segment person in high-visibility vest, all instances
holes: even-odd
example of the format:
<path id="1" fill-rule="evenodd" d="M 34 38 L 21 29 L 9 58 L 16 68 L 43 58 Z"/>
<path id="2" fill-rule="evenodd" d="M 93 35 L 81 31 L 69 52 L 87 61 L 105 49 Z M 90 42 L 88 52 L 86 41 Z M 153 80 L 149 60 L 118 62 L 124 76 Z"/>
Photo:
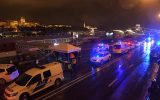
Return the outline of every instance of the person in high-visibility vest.
<path id="1" fill-rule="evenodd" d="M 72 64 L 70 62 L 68 65 L 68 70 L 70 74 L 70 78 L 74 77 L 73 76 L 73 71 Z"/>
<path id="2" fill-rule="evenodd" d="M 76 64 L 77 62 L 75 57 L 73 60 L 72 58 L 72 64 Z"/>

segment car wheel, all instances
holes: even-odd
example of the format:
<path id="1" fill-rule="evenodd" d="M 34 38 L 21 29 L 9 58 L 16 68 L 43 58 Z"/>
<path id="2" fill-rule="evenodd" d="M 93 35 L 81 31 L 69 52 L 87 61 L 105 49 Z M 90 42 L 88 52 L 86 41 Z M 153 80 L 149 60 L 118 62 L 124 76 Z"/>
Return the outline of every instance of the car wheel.
<path id="1" fill-rule="evenodd" d="M 0 85 L 5 85 L 6 84 L 6 80 L 1 78 L 0 81 Z"/>
<path id="2" fill-rule="evenodd" d="M 56 79 L 55 84 L 55 86 L 60 86 L 61 84 L 61 79 Z"/>
<path id="3" fill-rule="evenodd" d="M 29 100 L 29 94 L 27 93 L 23 93 L 22 95 L 21 93 L 20 100 Z"/>

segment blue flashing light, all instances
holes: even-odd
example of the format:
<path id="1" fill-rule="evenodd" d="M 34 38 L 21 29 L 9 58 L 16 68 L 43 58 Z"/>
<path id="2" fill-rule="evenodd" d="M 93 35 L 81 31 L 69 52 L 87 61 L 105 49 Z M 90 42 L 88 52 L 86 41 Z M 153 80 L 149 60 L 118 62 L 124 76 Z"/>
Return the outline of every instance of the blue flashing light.
<path id="1" fill-rule="evenodd" d="M 160 41 L 157 41 L 157 45 L 159 46 L 160 45 Z"/>
<path id="2" fill-rule="evenodd" d="M 104 44 L 102 43 L 100 44 L 98 45 L 100 46 L 104 46 Z"/>
<path id="3" fill-rule="evenodd" d="M 101 56 L 97 55 L 95 56 L 98 58 Z"/>
<path id="4" fill-rule="evenodd" d="M 120 64 L 119 63 L 118 68 L 121 68 L 123 66 Z"/>
<path id="5" fill-rule="evenodd" d="M 151 41 L 151 37 L 148 37 L 148 40 Z"/>
<path id="6" fill-rule="evenodd" d="M 104 44 L 101 44 L 101 46 L 104 46 Z"/>

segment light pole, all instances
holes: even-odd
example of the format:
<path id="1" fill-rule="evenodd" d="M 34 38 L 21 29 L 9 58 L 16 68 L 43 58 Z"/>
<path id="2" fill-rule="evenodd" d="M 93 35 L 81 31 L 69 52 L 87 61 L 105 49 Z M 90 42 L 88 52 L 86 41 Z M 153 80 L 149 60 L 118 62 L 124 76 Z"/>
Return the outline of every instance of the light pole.
<path id="1" fill-rule="evenodd" d="M 160 20 L 160 14 L 159 12 L 158 17 Z"/>

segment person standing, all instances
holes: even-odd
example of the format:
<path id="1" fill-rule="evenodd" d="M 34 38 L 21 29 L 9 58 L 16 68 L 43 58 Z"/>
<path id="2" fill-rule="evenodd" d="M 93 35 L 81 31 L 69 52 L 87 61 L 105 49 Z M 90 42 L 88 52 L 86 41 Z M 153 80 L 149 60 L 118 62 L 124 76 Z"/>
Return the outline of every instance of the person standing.
<path id="1" fill-rule="evenodd" d="M 71 79 L 73 76 L 73 72 L 72 63 L 69 63 L 68 65 L 68 69 L 70 76 Z"/>
<path id="2" fill-rule="evenodd" d="M 13 64 L 13 62 L 14 61 L 10 60 L 10 64 Z"/>
<path id="3" fill-rule="evenodd" d="M 39 60 L 37 58 L 36 60 L 36 65 L 40 64 L 39 63 Z"/>

